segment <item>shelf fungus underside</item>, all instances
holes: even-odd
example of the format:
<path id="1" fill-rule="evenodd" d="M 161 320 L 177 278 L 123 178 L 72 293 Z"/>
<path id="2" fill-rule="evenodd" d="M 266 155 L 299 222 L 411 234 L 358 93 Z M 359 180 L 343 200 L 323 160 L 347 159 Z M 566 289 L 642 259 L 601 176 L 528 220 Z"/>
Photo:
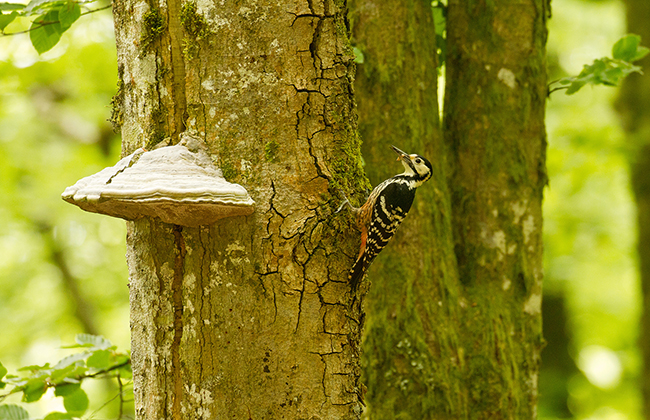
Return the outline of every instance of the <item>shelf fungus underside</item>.
<path id="1" fill-rule="evenodd" d="M 86 211 L 132 220 L 147 216 L 156 217 L 167 223 L 192 227 L 211 224 L 220 218 L 252 214 L 254 203 L 246 190 L 240 185 L 227 182 L 205 152 L 194 153 L 182 145 L 159 148 L 151 151 L 140 149 L 119 161 L 116 165 L 80 180 L 63 192 L 62 198 Z"/>

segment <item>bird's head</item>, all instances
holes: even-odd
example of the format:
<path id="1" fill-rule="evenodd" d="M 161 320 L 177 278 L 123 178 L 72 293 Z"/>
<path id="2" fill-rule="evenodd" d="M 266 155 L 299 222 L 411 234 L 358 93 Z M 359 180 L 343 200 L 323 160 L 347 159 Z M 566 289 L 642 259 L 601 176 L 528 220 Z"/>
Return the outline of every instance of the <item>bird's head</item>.
<path id="1" fill-rule="evenodd" d="M 394 151 L 398 154 L 397 160 L 402 162 L 405 169 L 404 175 L 411 177 L 418 181 L 418 185 L 428 180 L 432 174 L 432 164 L 425 158 L 416 154 L 408 154 L 394 146 L 391 146 Z"/>

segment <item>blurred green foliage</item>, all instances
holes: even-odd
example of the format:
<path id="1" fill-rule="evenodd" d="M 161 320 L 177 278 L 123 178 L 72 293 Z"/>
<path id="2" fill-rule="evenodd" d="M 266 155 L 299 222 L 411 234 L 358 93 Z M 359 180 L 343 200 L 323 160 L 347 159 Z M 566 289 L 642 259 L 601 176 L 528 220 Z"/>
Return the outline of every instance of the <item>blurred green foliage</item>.
<path id="1" fill-rule="evenodd" d="M 79 179 L 116 162 L 120 152 L 120 140 L 106 120 L 110 117 L 110 101 L 116 90 L 117 68 L 112 19 L 109 11 L 85 16 L 64 34 L 57 46 L 41 56 L 34 50 L 27 35 L 0 38 L 0 317 L 3 321 L 0 345 L 0 360 L 11 373 L 25 365 L 40 365 L 60 359 L 68 353 L 60 345 L 72 342 L 79 332 L 105 335 L 122 348 L 129 348 L 127 268 L 124 257 L 125 223 L 119 220 L 85 213 L 61 200 L 60 193 Z M 88 388 L 92 411 L 116 394 L 115 384 L 94 384 Z M 44 398 L 41 410 L 29 408 L 31 414 L 65 410 L 57 400 Z M 114 418 L 118 408 L 110 405 L 101 415 Z M 21 30 L 19 21 L 10 24 L 11 30 Z"/>
<path id="2" fill-rule="evenodd" d="M 650 51 L 647 47 L 640 46 L 641 37 L 634 34 L 627 34 L 615 43 L 612 49 L 612 58 L 608 57 L 603 57 L 595 59 L 591 65 L 585 65 L 578 76 L 563 77 L 550 85 L 557 84 L 556 87 L 550 88 L 549 94 L 558 90 L 565 89 L 566 95 L 571 95 L 577 92 L 583 87 L 588 84 L 595 85 L 618 86 L 620 81 L 632 73 L 642 73 L 641 67 L 631 64 L 634 62 L 643 59 Z"/>
<path id="3" fill-rule="evenodd" d="M 12 387 L 9 391 L 0 394 L 0 402 L 14 394 L 22 393 L 22 402 L 29 403 L 39 401 L 48 390 L 52 389 L 55 397 L 61 397 L 65 412 L 54 411 L 46 415 L 44 420 L 72 420 L 84 416 L 89 409 L 89 399 L 81 384 L 87 384 L 89 379 L 115 379 L 119 389 L 115 398 L 119 398 L 120 404 L 118 420 L 121 416 L 127 403 L 132 402 L 133 396 L 131 384 L 132 375 L 130 354 L 118 352 L 116 347 L 108 340 L 101 336 L 86 334 L 78 334 L 75 339 L 76 344 L 64 348 L 82 349 L 62 359 L 57 364 L 32 365 L 20 368 L 17 374 L 8 374 L 6 368 L 0 363 L 0 389 Z M 20 420 L 29 418 L 27 411 L 23 408 L 14 404 L 0 404 L 0 420 Z M 94 416 L 98 410 L 89 415 Z"/>
<path id="4" fill-rule="evenodd" d="M 78 20 L 54 48 L 39 57 L 27 37 L 0 38 L 0 285 L 0 316 L 3 321 L 0 359 L 12 372 L 21 366 L 47 363 L 67 355 L 58 348 L 80 332 L 103 334 L 123 348 L 129 348 L 127 271 L 124 259 L 125 223 L 115 219 L 86 213 L 64 203 L 59 196 L 66 186 L 115 162 L 119 156 L 119 138 L 109 130 L 110 102 L 116 86 L 116 59 L 110 14 L 101 12 Z M 545 288 L 544 327 L 547 341 L 540 378 L 540 418 L 613 419 L 640 419 L 640 396 L 637 383 L 640 357 L 636 344 L 640 298 L 634 253 L 635 211 L 629 187 L 627 160 L 629 151 L 611 104 L 617 91 L 603 87 L 583 88 L 577 96 L 553 95 L 547 110 L 549 187 L 545 194 Z M 623 5 L 617 0 L 554 0 L 549 29 L 549 81 L 580 73 L 584 65 L 609 54 L 613 44 L 625 34 Z M 89 388 L 91 411 L 115 393 L 114 384 Z M 42 413 L 65 409 L 55 402 L 42 408 Z M 15 20 L 6 29 L 14 31 L 28 29 Z M 117 408 L 109 406 L 105 418 L 116 417 Z"/>
<path id="5" fill-rule="evenodd" d="M 62 35 L 83 15 L 106 9 L 111 5 L 88 6 L 97 0 L 32 0 L 26 4 L 14 1 L 8 2 L 0 2 L 0 35 L 14 35 L 28 32 L 33 47 L 40 54 L 50 50 L 60 41 Z M 16 20 L 23 21 L 21 25 L 29 25 L 29 30 L 17 30 L 7 27 Z"/>
<path id="6" fill-rule="evenodd" d="M 542 371 L 540 375 L 540 419 L 564 418 L 589 419 L 641 419 L 638 382 L 640 359 L 637 343 L 639 313 L 641 304 L 635 256 L 635 209 L 629 184 L 628 157 L 629 150 L 612 104 L 617 94 L 615 89 L 595 86 L 581 89 L 577 95 L 552 95 L 548 103 L 547 112 L 548 149 L 547 160 L 550 184 L 545 193 L 544 209 L 545 279 L 544 334 L 549 344 L 542 354 Z M 624 8 L 619 1 L 554 0 L 553 16 L 549 23 L 549 81 L 579 73 L 583 65 L 610 54 L 612 47 L 625 33 Z"/>

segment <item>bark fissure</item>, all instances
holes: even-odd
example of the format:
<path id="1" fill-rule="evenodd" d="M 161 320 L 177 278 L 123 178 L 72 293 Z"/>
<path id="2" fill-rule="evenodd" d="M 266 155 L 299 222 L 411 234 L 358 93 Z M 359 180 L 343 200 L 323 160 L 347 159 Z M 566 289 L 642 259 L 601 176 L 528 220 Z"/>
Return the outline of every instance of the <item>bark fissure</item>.
<path id="1" fill-rule="evenodd" d="M 182 42 L 184 35 L 181 22 L 181 0 L 167 0 L 168 11 L 167 16 L 171 53 L 172 79 L 173 115 L 173 125 L 169 135 L 174 139 L 174 143 L 178 142 L 180 134 L 185 128 L 185 122 L 187 115 L 187 109 L 185 70 L 185 64 L 183 55 Z"/>
<path id="2" fill-rule="evenodd" d="M 182 420 L 181 405 L 183 390 L 183 384 L 181 360 L 181 356 L 182 350 L 181 345 L 183 330 L 183 287 L 184 267 L 186 254 L 185 241 L 183 235 L 183 228 L 174 224 L 173 231 L 175 248 L 174 273 L 172 285 L 173 319 L 173 326 L 174 334 L 171 348 L 172 360 L 172 372 L 171 376 L 173 384 L 174 393 L 173 397 L 171 418 L 174 420 Z"/>
<path id="3" fill-rule="evenodd" d="M 359 307 L 347 308 L 345 275 L 351 248 L 344 219 L 331 216 L 330 185 L 344 176 L 346 192 L 354 188 L 352 180 L 363 179 L 359 164 L 354 107 L 350 94 L 352 53 L 343 29 L 343 4 L 313 0 L 289 6 L 267 1 L 218 5 L 197 3 L 196 13 L 206 18 L 212 29 L 201 41 L 201 56 L 184 55 L 183 32 L 175 16 L 183 3 L 160 4 L 169 24 L 149 53 L 135 57 L 122 54 L 125 65 L 148 72 L 132 72 L 137 88 L 126 92 L 126 100 L 140 101 L 127 120 L 126 129 L 135 134 L 150 130 L 137 116 L 138 112 L 160 122 L 155 128 L 173 138 L 187 126 L 202 138 L 227 179 L 246 187 L 257 206 L 250 217 L 224 219 L 207 228 L 168 231 L 170 227 L 155 224 L 138 232 L 145 249 L 164 229 L 166 241 L 157 243 L 154 261 L 133 257 L 133 277 L 158 281 L 148 274 L 156 270 L 162 294 L 145 288 L 148 307 L 138 307 L 134 296 L 133 332 L 144 321 L 154 335 L 145 346 L 133 346 L 147 355 L 140 359 L 134 354 L 134 375 L 142 385 L 136 403 L 139 415 L 151 419 L 274 418 L 332 418 L 348 420 L 359 418 L 355 388 L 359 377 L 358 356 L 348 344 L 359 340 L 360 330 L 349 318 L 359 318 Z M 117 4 L 117 22 L 133 17 Z M 121 36 L 117 47 L 123 51 L 131 48 L 128 37 Z M 149 311 L 160 299 L 158 314 Z M 121 34 L 128 33 L 130 26 L 124 25 Z"/>

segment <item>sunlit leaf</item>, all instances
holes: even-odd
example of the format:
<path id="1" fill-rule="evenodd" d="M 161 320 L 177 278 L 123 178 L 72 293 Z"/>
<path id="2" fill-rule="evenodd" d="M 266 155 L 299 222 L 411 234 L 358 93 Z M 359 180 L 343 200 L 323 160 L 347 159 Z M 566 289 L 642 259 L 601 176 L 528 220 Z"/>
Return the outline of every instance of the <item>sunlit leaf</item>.
<path id="1" fill-rule="evenodd" d="M 583 87 L 586 83 L 586 82 L 577 80 L 570 84 L 570 85 L 566 92 L 567 95 L 570 95 L 576 92 Z"/>
<path id="2" fill-rule="evenodd" d="M 14 11 L 10 12 L 12 13 L 4 14 L 0 14 L 0 31 L 5 29 L 18 15 L 18 13 Z"/>
<path id="3" fill-rule="evenodd" d="M 641 46 L 637 48 L 637 51 L 635 56 L 632 61 L 634 62 L 643 58 L 650 53 L 650 49 L 646 47 L 642 46 Z"/>
<path id="4" fill-rule="evenodd" d="M 78 384 L 70 384 L 58 386 L 55 389 L 55 396 L 65 397 L 72 394 L 76 392 L 80 389 L 80 384 L 76 383 Z"/>
<path id="5" fill-rule="evenodd" d="M 65 396 L 63 401 L 66 411 L 70 414 L 75 417 L 81 417 L 85 412 L 88 408 L 89 402 L 87 395 L 80 387 L 78 390 L 72 393 Z"/>
<path id="6" fill-rule="evenodd" d="M 47 8 L 44 6 L 52 4 L 50 3 L 57 3 L 50 0 L 31 0 L 24 9 L 26 13 L 30 13 L 38 10 L 42 8 Z"/>
<path id="7" fill-rule="evenodd" d="M 30 365 L 22 367 L 17 369 L 17 371 L 22 372 L 27 371 L 32 372 L 36 372 L 36 371 L 49 369 L 50 367 L 49 363 L 47 363 L 43 365 Z"/>
<path id="8" fill-rule="evenodd" d="M 89 334 L 76 334 L 75 340 L 79 346 L 69 346 L 72 347 L 93 347 L 99 349 L 109 349 L 113 347 L 113 344 L 108 340 L 102 336 L 93 335 Z"/>
<path id="9" fill-rule="evenodd" d="M 2 381 L 2 380 L 7 373 L 7 369 L 0 363 L 0 389 L 3 389 L 6 385 L 6 383 Z"/>
<path id="10" fill-rule="evenodd" d="M 73 418 L 69 413 L 53 412 L 47 415 L 43 420 L 73 420 Z"/>
<path id="11" fill-rule="evenodd" d="M 26 7 L 25 6 L 24 4 L 0 2 L 0 11 L 5 11 L 22 10 Z"/>
<path id="12" fill-rule="evenodd" d="M 132 378 L 132 371 L 131 366 L 132 365 L 128 364 L 119 369 L 119 371 L 118 371 L 121 378 L 125 378 L 128 379 Z"/>
<path id="13" fill-rule="evenodd" d="M 361 49 L 357 48 L 358 47 L 353 47 L 354 57 L 355 55 L 354 61 L 355 63 L 360 64 L 364 63 L 365 59 L 364 55 Z"/>
<path id="14" fill-rule="evenodd" d="M 59 9 L 58 17 L 63 31 L 67 30 L 81 15 L 81 13 L 79 4 L 73 1 L 69 1 Z"/>
<path id="15" fill-rule="evenodd" d="M 33 21 L 29 34 L 32 44 L 38 53 L 41 54 L 53 48 L 58 42 L 61 36 L 64 31 L 61 26 L 58 20 L 58 10 L 50 10 L 50 11 L 40 16 Z"/>
<path id="16" fill-rule="evenodd" d="M 0 420 L 29 420 L 29 413 L 23 408 L 19 406 L 12 404 L 7 404 L 5 405 L 0 405 Z"/>
<path id="17" fill-rule="evenodd" d="M 111 352 L 108 350 L 97 350 L 86 360 L 86 365 L 90 368 L 101 370 L 108 368 L 111 365 L 110 360 Z"/>
<path id="18" fill-rule="evenodd" d="M 60 360 L 54 367 L 54 369 L 62 369 L 72 365 L 76 363 L 77 362 L 84 360 L 88 357 L 88 353 L 77 353 L 66 357 Z"/>
<path id="19" fill-rule="evenodd" d="M 22 402 L 31 402 L 38 401 L 46 391 L 47 387 L 45 382 L 45 378 L 34 378 L 29 380 L 23 390 L 23 395 Z"/>
<path id="20" fill-rule="evenodd" d="M 641 40 L 640 36 L 633 34 L 628 34 L 615 43 L 612 49 L 612 56 L 614 59 L 618 59 L 630 62 L 634 61 L 636 56 L 636 52 Z"/>

